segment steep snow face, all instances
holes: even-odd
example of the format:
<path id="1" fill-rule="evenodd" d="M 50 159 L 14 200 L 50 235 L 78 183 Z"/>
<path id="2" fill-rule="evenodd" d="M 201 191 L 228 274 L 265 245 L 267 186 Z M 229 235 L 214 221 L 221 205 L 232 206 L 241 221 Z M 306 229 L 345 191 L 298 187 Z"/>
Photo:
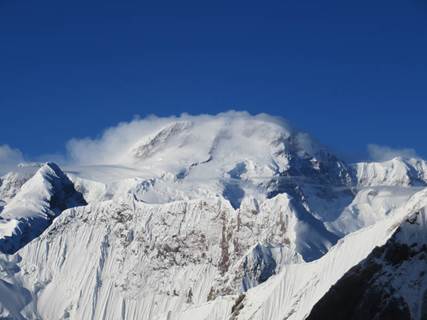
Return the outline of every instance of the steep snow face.
<path id="1" fill-rule="evenodd" d="M 388 161 L 383 162 L 359 163 L 354 166 L 356 173 L 359 185 L 364 186 L 386 185 L 389 186 L 427 186 L 427 162 L 421 159 L 408 159 L 399 157 Z"/>
<path id="2" fill-rule="evenodd" d="M 6 205 L 1 213 L 0 220 L 0 251 L 4 253 L 13 253 L 42 233 L 59 213 L 67 208 L 79 205 L 85 205 L 86 203 L 80 193 L 76 192 L 71 182 L 59 168 L 59 167 L 52 163 L 48 163 L 43 166 L 27 181 L 22 186 L 13 198 Z"/>
<path id="3" fill-rule="evenodd" d="M 384 246 L 377 248 L 363 261 L 346 273 L 314 307 L 307 319 L 311 320 L 320 319 L 376 319 L 381 320 L 396 319 L 421 320 L 426 318 L 427 314 L 427 222 L 427 210 L 423 208 L 406 219 Z"/>
<path id="4" fill-rule="evenodd" d="M 75 319 L 97 318 L 114 319 L 123 315 L 128 319 L 152 319 L 156 316 L 172 314 L 212 300 L 224 301 L 220 297 L 224 295 L 237 294 L 267 280 L 271 276 L 281 271 L 288 263 L 303 262 L 297 251 L 304 251 L 313 245 L 322 246 L 317 241 L 319 230 L 299 219 L 288 197 L 283 194 L 262 202 L 256 210 L 248 204 L 236 211 L 222 198 L 174 202 L 161 205 L 144 203 L 131 197 L 66 210 L 55 220 L 50 228 L 38 238 L 19 251 L 19 256 L 23 259 L 19 263 L 20 273 L 16 276 L 36 297 L 32 305 L 21 311 L 25 314 L 35 308 L 42 318 L 50 319 L 63 314 Z"/>

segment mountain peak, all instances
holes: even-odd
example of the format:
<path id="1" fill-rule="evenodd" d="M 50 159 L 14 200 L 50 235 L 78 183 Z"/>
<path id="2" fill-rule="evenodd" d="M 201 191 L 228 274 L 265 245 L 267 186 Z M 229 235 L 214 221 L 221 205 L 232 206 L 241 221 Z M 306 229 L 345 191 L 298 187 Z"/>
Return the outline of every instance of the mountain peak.
<path id="1" fill-rule="evenodd" d="M 87 204 L 81 194 L 75 191 L 73 184 L 55 163 L 49 162 L 41 166 L 29 180 L 25 182 L 17 193 L 6 205 L 1 213 L 0 222 L 0 252 L 13 253 L 39 235 L 48 227 L 55 217 L 59 215 L 62 211 L 70 207 Z"/>

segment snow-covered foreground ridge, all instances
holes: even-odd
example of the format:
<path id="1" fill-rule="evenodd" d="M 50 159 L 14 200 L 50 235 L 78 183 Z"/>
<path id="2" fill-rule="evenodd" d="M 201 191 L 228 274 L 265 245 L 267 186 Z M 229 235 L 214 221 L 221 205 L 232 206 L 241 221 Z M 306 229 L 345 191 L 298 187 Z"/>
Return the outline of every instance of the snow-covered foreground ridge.
<path id="1" fill-rule="evenodd" d="M 70 153 L 74 160 L 61 168 L 53 163 L 24 165 L 0 178 L 0 317 L 20 319 L 297 319 L 331 317 L 330 310 L 337 296 L 348 296 L 348 287 L 360 293 L 358 302 L 363 305 L 363 291 L 383 298 L 389 292 L 399 300 L 382 299 L 392 305 L 400 305 L 408 319 L 422 319 L 426 287 L 422 275 L 427 269 L 422 256 L 427 247 L 424 218 L 427 204 L 427 164 L 421 159 L 396 158 L 388 161 L 348 165 L 307 135 L 293 129 L 283 121 L 266 115 L 252 116 L 245 113 L 232 112 L 213 116 L 189 116 L 135 120 L 110 129 L 99 139 L 74 141 L 69 144 Z M 377 319 L 388 319 L 390 309 L 385 307 L 371 312 Z M 361 319 L 367 316 L 350 304 L 346 308 Z M 413 254 L 395 254 L 403 246 L 411 247 Z M 354 288 L 348 285 L 353 278 L 366 286 Z M 337 313 L 333 319 L 349 318 L 346 314 Z M 411 280 L 417 285 L 402 285 Z"/>

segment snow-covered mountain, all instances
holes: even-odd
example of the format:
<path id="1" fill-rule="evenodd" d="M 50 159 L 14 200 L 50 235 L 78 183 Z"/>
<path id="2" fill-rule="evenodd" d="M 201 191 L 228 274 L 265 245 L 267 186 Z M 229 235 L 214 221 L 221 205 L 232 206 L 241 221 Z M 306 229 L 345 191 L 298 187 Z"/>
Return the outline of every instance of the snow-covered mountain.
<path id="1" fill-rule="evenodd" d="M 395 186 L 427 186 L 427 162 L 421 159 L 396 157 L 388 161 L 381 162 L 359 163 L 354 166 L 359 185 L 366 186 L 384 185 Z"/>
<path id="2" fill-rule="evenodd" d="M 320 317 L 330 311 L 337 298 L 347 294 L 348 281 L 363 281 L 366 269 L 375 263 L 375 271 L 359 291 L 374 292 L 372 278 L 385 289 L 395 285 L 386 279 L 399 279 L 414 270 L 420 274 L 427 268 L 417 257 L 422 255 L 422 241 L 406 242 L 410 234 L 422 234 L 423 211 L 427 204 L 427 165 L 423 160 L 398 158 L 385 162 L 348 165 L 306 134 L 292 128 L 282 120 L 265 115 L 251 116 L 245 113 L 230 112 L 213 116 L 182 116 L 178 118 L 153 118 L 133 121 L 108 130 L 97 140 L 72 141 L 69 145 L 72 161 L 61 168 L 53 163 L 20 167 L 0 179 L 0 316 L 17 319 L 300 319 Z M 414 306 L 417 301 L 412 289 L 402 286 L 396 289 L 408 306 L 411 319 L 421 319 Z M 401 242 L 418 252 L 404 255 L 398 266 L 390 263 L 387 252 L 399 250 Z M 412 276 L 420 284 L 419 289 L 424 288 L 422 276 Z"/>
<path id="3" fill-rule="evenodd" d="M 0 252 L 7 253 L 14 253 L 43 232 L 48 227 L 55 217 L 59 215 L 62 211 L 73 206 L 86 205 L 85 201 L 81 194 L 76 191 L 72 183 L 56 164 L 48 163 L 43 166 L 17 190 L 16 189 L 28 176 L 22 176 L 15 173 L 6 175 L 4 181 L 7 182 L 5 196 L 15 193 L 12 198 L 4 207 L 1 213 L 0 220 Z"/>

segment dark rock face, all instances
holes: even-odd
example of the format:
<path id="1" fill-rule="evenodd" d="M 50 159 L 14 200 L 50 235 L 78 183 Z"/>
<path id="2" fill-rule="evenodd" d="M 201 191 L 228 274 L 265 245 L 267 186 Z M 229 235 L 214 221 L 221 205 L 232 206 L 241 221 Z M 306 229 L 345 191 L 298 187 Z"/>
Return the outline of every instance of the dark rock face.
<path id="1" fill-rule="evenodd" d="M 58 214 L 66 209 L 78 206 L 87 205 L 86 201 L 81 193 L 75 190 L 74 185 L 69 179 L 56 164 L 52 163 L 46 164 L 54 171 L 55 175 L 53 176 L 50 175 L 45 178 L 52 186 L 54 191 L 50 200 L 50 206 L 51 210 Z"/>
<path id="2" fill-rule="evenodd" d="M 277 264 L 272 254 L 271 247 L 257 244 L 252 252 L 252 264 L 250 264 L 247 256 L 244 260 L 243 266 L 244 274 L 242 282 L 242 288 L 244 292 L 245 292 L 251 288 L 253 283 L 262 283 L 269 279 L 275 272 Z"/>
<path id="3" fill-rule="evenodd" d="M 411 320 L 409 309 L 405 302 L 402 298 L 397 298 L 391 297 L 389 293 L 381 287 L 371 286 L 371 284 L 377 274 L 381 272 L 381 266 L 374 263 L 362 269 L 360 266 L 354 268 L 335 285 L 331 289 L 313 308 L 307 320 L 341 319 L 350 320 L 365 320 L 369 319 L 382 320 Z"/>
<path id="4" fill-rule="evenodd" d="M 421 284 L 427 272 L 427 246 L 416 243 L 408 244 L 398 241 L 394 235 L 382 248 L 377 248 L 363 261 L 345 274 L 318 302 L 313 308 L 307 320 L 341 319 L 346 320 L 410 320 L 414 319 L 407 301 L 412 297 L 405 296 L 404 290 L 400 291 L 398 286 L 393 282 L 397 279 L 407 279 L 411 286 L 419 285 L 419 289 L 423 290 Z M 427 291 L 422 294 L 420 319 L 427 319 Z M 399 235 L 400 227 L 395 234 Z M 418 268 L 412 268 L 416 264 Z"/>
<path id="5" fill-rule="evenodd" d="M 420 319 L 424 320 L 427 319 L 427 290 L 425 290 L 423 294 L 423 299 L 421 307 L 421 315 Z"/>

